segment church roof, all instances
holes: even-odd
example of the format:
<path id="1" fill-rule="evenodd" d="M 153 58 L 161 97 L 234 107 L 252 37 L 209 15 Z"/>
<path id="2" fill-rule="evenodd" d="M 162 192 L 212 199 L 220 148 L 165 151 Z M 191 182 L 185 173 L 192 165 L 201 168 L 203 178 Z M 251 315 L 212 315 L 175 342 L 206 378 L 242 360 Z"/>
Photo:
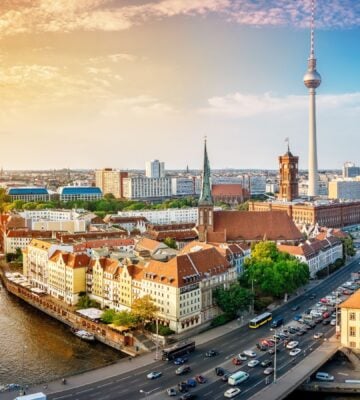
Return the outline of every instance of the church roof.
<path id="1" fill-rule="evenodd" d="M 214 239 L 212 233 L 208 233 L 208 241 L 212 241 L 216 242 L 217 237 L 221 237 L 220 233 L 224 232 L 227 241 L 248 240 L 298 240 L 302 238 L 302 235 L 286 212 L 280 211 L 254 212 L 247 211 L 214 211 Z"/>

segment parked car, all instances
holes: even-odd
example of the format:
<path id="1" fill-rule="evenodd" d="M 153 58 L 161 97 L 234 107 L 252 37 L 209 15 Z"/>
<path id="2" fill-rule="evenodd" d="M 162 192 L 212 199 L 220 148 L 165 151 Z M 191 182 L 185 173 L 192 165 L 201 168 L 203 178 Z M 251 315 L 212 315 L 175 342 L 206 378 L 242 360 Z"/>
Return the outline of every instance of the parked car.
<path id="1" fill-rule="evenodd" d="M 214 350 L 210 350 L 206 352 L 205 355 L 207 357 L 213 357 L 219 354 L 218 351 Z"/>
<path id="2" fill-rule="evenodd" d="M 294 321 L 298 321 L 302 319 L 302 316 L 299 314 L 298 314 L 294 316 L 293 319 Z"/>
<path id="3" fill-rule="evenodd" d="M 254 358 L 257 356 L 256 352 L 255 352 L 251 350 L 246 350 L 242 352 L 244 353 L 243 354 L 249 357 Z"/>
<path id="4" fill-rule="evenodd" d="M 162 372 L 158 371 L 153 371 L 155 372 L 151 372 L 147 375 L 147 379 L 151 379 L 150 380 L 158 378 L 162 376 Z"/>
<path id="5" fill-rule="evenodd" d="M 250 362 L 247 364 L 247 366 L 252 368 L 257 366 L 260 362 L 260 361 L 255 359 L 255 360 L 248 361 Z"/>
<path id="6" fill-rule="evenodd" d="M 203 384 L 207 382 L 207 379 L 202 375 L 196 375 L 195 378 L 198 383 Z"/>
<path id="7" fill-rule="evenodd" d="M 185 366 L 180 366 L 180 367 L 176 369 L 175 373 L 177 374 L 175 375 L 181 375 L 187 373 L 191 371 L 191 367 L 187 365 L 183 365 Z"/>
<path id="8" fill-rule="evenodd" d="M 168 395 L 168 396 L 173 397 L 173 396 L 177 396 L 177 390 L 174 388 L 168 388 L 166 391 Z"/>
<path id="9" fill-rule="evenodd" d="M 336 324 L 336 319 L 331 319 L 330 324 L 330 325 L 335 326 Z"/>
<path id="10" fill-rule="evenodd" d="M 300 352 L 301 354 L 301 350 L 300 348 L 296 348 L 292 350 L 291 350 L 289 354 L 291 356 L 297 356 Z"/>
<path id="11" fill-rule="evenodd" d="M 330 324 L 330 319 L 324 319 L 322 322 L 323 325 L 327 325 Z"/>
<path id="12" fill-rule="evenodd" d="M 323 337 L 324 335 L 324 333 L 322 332 L 318 332 L 313 335 L 314 339 L 319 339 Z"/>
<path id="13" fill-rule="evenodd" d="M 224 397 L 227 398 L 233 398 L 240 394 L 241 390 L 238 388 L 232 388 L 227 390 L 226 390 L 224 394 Z"/>
<path id="14" fill-rule="evenodd" d="M 247 357 L 245 353 L 241 353 L 237 356 L 238 358 L 238 359 L 242 361 L 246 361 L 247 359 Z"/>
<path id="15" fill-rule="evenodd" d="M 256 346 L 260 351 L 265 351 L 268 349 L 268 345 L 267 347 L 266 345 L 261 343 L 257 343 Z"/>
<path id="16" fill-rule="evenodd" d="M 184 380 L 182 383 L 181 381 L 178 385 L 178 390 L 182 393 L 187 392 L 188 390 L 187 384 Z"/>
<path id="17" fill-rule="evenodd" d="M 330 313 L 328 312 L 324 312 L 322 315 L 324 319 L 329 318 L 330 317 Z"/>
<path id="18" fill-rule="evenodd" d="M 268 354 L 272 355 L 275 354 L 275 348 L 272 348 L 268 350 Z M 276 349 L 276 353 L 278 353 L 280 351 L 278 347 Z"/>

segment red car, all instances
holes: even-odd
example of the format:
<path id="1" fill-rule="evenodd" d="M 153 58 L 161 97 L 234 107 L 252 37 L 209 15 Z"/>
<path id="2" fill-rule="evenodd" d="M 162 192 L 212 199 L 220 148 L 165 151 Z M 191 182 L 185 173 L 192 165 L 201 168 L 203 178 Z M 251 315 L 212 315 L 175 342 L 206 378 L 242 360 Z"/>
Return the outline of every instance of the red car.
<path id="1" fill-rule="evenodd" d="M 239 366 L 237 365 L 241 365 L 242 361 L 237 358 L 233 358 L 232 361 L 233 364 Z"/>
<path id="2" fill-rule="evenodd" d="M 321 303 L 326 304 L 330 301 L 329 300 L 325 298 L 321 298 L 320 301 Z"/>
<path id="3" fill-rule="evenodd" d="M 207 382 L 205 381 L 207 381 L 205 377 L 201 375 L 197 375 L 196 374 L 195 379 L 198 383 L 203 384 Z"/>
<path id="4" fill-rule="evenodd" d="M 329 318 L 330 317 L 330 313 L 328 312 L 324 312 L 322 315 L 324 319 Z"/>

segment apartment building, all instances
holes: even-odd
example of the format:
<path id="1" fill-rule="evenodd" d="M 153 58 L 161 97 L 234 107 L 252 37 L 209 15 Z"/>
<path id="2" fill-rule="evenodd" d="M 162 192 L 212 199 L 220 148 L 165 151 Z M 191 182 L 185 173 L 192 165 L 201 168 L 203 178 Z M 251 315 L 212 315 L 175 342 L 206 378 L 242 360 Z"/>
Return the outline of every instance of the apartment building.
<path id="1" fill-rule="evenodd" d="M 198 215 L 198 211 L 197 207 L 192 207 L 190 208 L 173 209 L 157 210 L 150 210 L 128 211 L 119 211 L 118 216 L 126 218 L 131 217 L 143 217 L 152 224 L 161 224 L 165 225 L 169 224 L 188 223 L 197 223 Z"/>
<path id="2" fill-rule="evenodd" d="M 139 177 L 133 177 L 131 178 L 124 178 L 123 183 L 123 194 L 125 198 L 133 200 L 141 200 L 161 198 L 168 198 L 172 196 L 171 187 L 171 179 L 166 177 L 155 178 Z"/>
<path id="3" fill-rule="evenodd" d="M 95 174 L 96 182 L 96 186 L 100 188 L 103 194 L 109 194 L 107 193 L 113 194 L 115 198 L 123 198 L 123 180 L 128 177 L 128 172 L 114 169 L 110 168 L 104 168 L 106 169 L 96 170 Z"/>
<path id="4" fill-rule="evenodd" d="M 341 311 L 341 345 L 352 349 L 356 351 L 360 351 L 360 290 L 357 290 L 356 292 L 340 305 Z"/>

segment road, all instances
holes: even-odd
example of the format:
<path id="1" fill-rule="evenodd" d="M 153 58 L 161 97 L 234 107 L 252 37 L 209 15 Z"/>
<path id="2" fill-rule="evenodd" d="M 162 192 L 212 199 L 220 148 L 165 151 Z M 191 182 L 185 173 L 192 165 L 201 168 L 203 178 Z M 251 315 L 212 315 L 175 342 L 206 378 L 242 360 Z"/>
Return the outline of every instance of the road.
<path id="1" fill-rule="evenodd" d="M 252 349 L 257 352 L 259 361 L 273 357 L 256 349 L 255 345 L 261 338 L 270 337 L 269 324 L 254 330 L 245 326 L 213 340 L 204 345 L 198 346 L 195 352 L 191 354 L 188 364 L 192 370 L 190 374 L 180 377 L 175 375 L 176 366 L 169 362 L 159 361 L 155 362 L 151 365 L 137 369 L 131 372 L 56 394 L 49 395 L 49 399 L 54 400 L 74 399 L 78 400 L 93 399 L 99 400 L 142 399 L 168 399 L 164 389 L 176 386 L 180 381 L 198 374 L 204 375 L 208 380 L 207 384 L 199 385 L 191 391 L 197 394 L 198 398 L 213 400 L 223 398 L 223 394 L 230 386 L 215 376 L 214 371 L 215 366 L 222 366 L 230 372 L 234 372 L 240 369 L 250 373 L 250 378 L 239 386 L 242 390 L 241 398 L 249 398 L 257 391 L 264 387 L 266 378 L 260 365 L 250 369 L 244 361 L 242 366 L 235 367 L 231 362 L 232 357 L 246 349 Z M 333 274 L 317 286 L 297 298 L 291 299 L 273 312 L 273 317 L 280 316 L 284 317 L 285 325 L 291 322 L 294 315 L 301 313 L 350 278 L 350 273 L 360 270 L 359 261 L 355 259 L 353 262 Z M 324 332 L 327 337 L 334 334 L 334 326 L 320 324 L 303 336 L 295 336 L 294 340 L 300 341 L 298 347 L 306 351 L 305 355 L 320 345 L 320 341 L 313 339 L 313 333 L 320 331 Z M 294 358 L 295 362 L 304 357 L 303 352 L 296 357 L 290 357 L 287 350 L 280 343 L 279 347 L 280 351 L 277 356 L 277 376 L 279 377 L 291 367 Z M 146 379 L 146 375 L 152 371 L 161 371 L 163 375 L 159 378 L 151 381 Z M 211 358 L 205 358 L 205 352 L 209 349 L 215 349 L 219 351 L 219 355 Z M 290 309 L 296 304 L 301 308 L 295 312 Z M 308 299 L 311 294 L 317 295 L 315 300 Z M 290 325 L 297 325 L 292 321 Z"/>

